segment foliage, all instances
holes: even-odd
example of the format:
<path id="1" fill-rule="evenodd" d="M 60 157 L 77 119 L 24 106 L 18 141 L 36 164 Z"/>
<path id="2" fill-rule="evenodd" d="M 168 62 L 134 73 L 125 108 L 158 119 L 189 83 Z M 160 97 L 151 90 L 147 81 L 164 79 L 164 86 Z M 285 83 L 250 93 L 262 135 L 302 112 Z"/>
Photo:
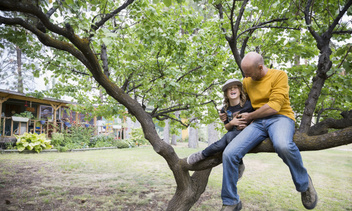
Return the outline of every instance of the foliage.
<path id="1" fill-rule="evenodd" d="M 90 141 L 89 146 L 92 147 L 107 147 L 114 146 L 113 144 L 114 140 L 114 136 L 112 135 L 107 135 L 102 134 L 95 136 L 91 138 L 90 137 Z"/>
<path id="2" fill-rule="evenodd" d="M 52 133 L 51 138 L 51 144 L 56 147 L 63 145 L 65 139 L 65 135 L 62 133 Z"/>
<path id="3" fill-rule="evenodd" d="M 63 134 L 64 134 L 64 139 L 61 143 L 61 146 L 64 146 L 68 148 L 69 149 L 75 149 L 86 148 L 88 147 L 90 142 L 90 138 L 92 137 L 93 132 L 93 128 L 91 128 L 81 127 L 75 124 L 73 124 L 72 127 L 68 128 L 68 130 L 65 130 Z"/>
<path id="4" fill-rule="evenodd" d="M 134 146 L 131 144 L 131 143 L 126 140 L 118 140 L 116 143 L 116 147 L 119 148 L 130 148 Z"/>
<path id="5" fill-rule="evenodd" d="M 17 141 L 16 143 L 18 151 L 20 151 L 20 152 L 26 149 L 31 151 L 32 150 L 36 151 L 38 153 L 42 151 L 44 149 L 48 149 L 52 148 L 52 145 L 50 145 L 50 140 L 46 140 L 45 135 L 46 134 L 39 134 L 33 133 L 35 134 L 29 133 L 25 133 L 22 135 L 18 135 L 20 136 L 15 135 L 16 139 L 17 137 Z"/>
<path id="6" fill-rule="evenodd" d="M 51 142 L 60 152 L 64 152 L 73 149 L 78 149 L 92 147 L 90 148 L 111 147 L 124 148 L 128 148 L 145 144 L 144 142 L 136 140 L 135 141 L 121 140 L 116 139 L 113 134 L 107 135 L 102 134 L 92 137 L 91 138 L 92 130 L 86 128 L 75 126 L 67 132 L 61 133 L 53 133 L 52 135 Z"/>
<path id="7" fill-rule="evenodd" d="M 14 114 L 14 116 L 23 117 L 31 119 L 34 117 L 33 113 L 29 111 L 25 111 L 19 114 Z"/>
<path id="8" fill-rule="evenodd" d="M 143 145 L 149 144 L 149 142 L 144 138 L 144 134 L 142 128 L 133 128 L 131 134 L 131 138 L 130 138 L 133 143 L 134 141 L 134 145 L 138 146 Z"/>

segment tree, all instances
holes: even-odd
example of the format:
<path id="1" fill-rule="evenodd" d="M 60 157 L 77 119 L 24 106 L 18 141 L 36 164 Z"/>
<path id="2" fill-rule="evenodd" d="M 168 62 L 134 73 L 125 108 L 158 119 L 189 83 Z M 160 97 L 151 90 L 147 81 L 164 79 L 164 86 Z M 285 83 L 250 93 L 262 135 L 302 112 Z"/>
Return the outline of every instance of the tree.
<path id="1" fill-rule="evenodd" d="M 204 191 L 212 168 L 221 163 L 221 153 L 193 166 L 187 165 L 185 159 L 179 158 L 171 145 L 164 142 L 157 133 L 153 119 L 157 119 L 160 123 L 166 119 L 171 119 L 171 127 L 176 122 L 187 126 L 193 122 L 180 122 L 184 118 L 195 117 L 199 120 L 211 122 L 217 118 L 216 104 L 219 100 L 216 90 L 232 72 L 237 77 L 241 75 L 238 64 L 247 50 L 258 50 L 266 57 L 280 56 L 276 61 L 280 62 L 290 60 L 293 55 L 297 55 L 297 50 L 282 52 L 283 47 L 298 48 L 288 38 L 302 36 L 302 44 L 313 39 L 302 30 L 307 30 L 314 35 L 314 24 L 309 24 L 313 14 L 318 26 L 329 29 L 332 35 L 338 25 L 342 32 L 337 33 L 343 41 L 351 36 L 344 32 L 350 31 L 348 26 L 339 22 L 351 4 L 348 0 L 341 7 L 336 0 L 313 8 L 311 2 L 300 2 L 283 1 L 271 3 L 266 2 L 230 1 L 218 1 L 215 5 L 220 17 L 206 17 L 185 5 L 172 6 L 168 0 L 166 7 L 163 3 L 151 4 L 147 1 L 128 0 L 117 7 L 114 1 L 56 1 L 51 4 L 46 1 L 1 0 L 0 8 L 4 13 L 0 15 L 0 22 L 4 30 L 11 30 L 13 26 L 20 27 L 35 35 L 42 44 L 53 49 L 52 55 L 42 59 L 43 71 L 52 71 L 59 80 L 50 94 L 57 96 L 65 93 L 75 97 L 80 102 L 86 105 L 85 109 L 92 108 L 93 101 L 101 104 L 101 111 L 112 114 L 125 114 L 125 109 L 140 122 L 146 139 L 150 142 L 154 150 L 165 159 L 174 175 L 177 185 L 175 194 L 169 203 L 168 210 L 189 210 Z M 295 141 L 300 150 L 319 150 L 351 143 L 352 131 L 351 124 L 347 124 L 343 129 L 320 135 L 307 136 L 307 127 L 296 134 Z M 344 63 L 352 61 L 348 50 L 343 47 L 336 54 L 342 65 L 349 71 Z M 273 152 L 270 141 L 266 140 L 251 152 Z M 89 90 L 105 93 L 102 99 L 99 94 L 88 100 L 85 93 Z M 304 48 L 305 58 L 313 58 L 318 51 L 309 51 L 310 45 Z M 310 67 L 305 79 L 322 73 L 314 73 L 314 67 Z M 229 58 L 229 53 L 224 41 L 229 44 L 233 58 Z M 319 91 L 305 98 L 319 97 Z M 300 107 L 294 104 L 295 111 L 302 114 Z M 328 8 L 329 16 L 324 15 L 323 7 Z M 304 91 L 304 87 L 291 94 L 295 95 Z M 324 18 L 332 18 L 334 22 L 325 22 Z M 181 111 L 180 118 L 175 116 L 175 111 Z M 350 105 L 340 105 L 345 111 Z M 287 34 L 288 39 L 277 33 Z M 325 37 L 318 34 L 313 38 Z M 303 112 L 303 117 L 312 111 L 307 112 Z M 328 120 L 328 117 L 323 120 L 316 125 Z M 345 115 L 347 119 L 351 120 L 350 115 Z M 273 46 L 274 37 L 277 42 Z M 351 78 L 347 72 L 346 78 Z M 195 172 L 190 176 L 190 170 Z M 320 11 L 309 12 L 315 9 Z"/>
<path id="2" fill-rule="evenodd" d="M 0 83 L 3 89 L 14 89 L 19 92 L 24 93 L 24 89 L 32 91 L 34 89 L 33 82 L 33 72 L 32 59 L 17 46 L 11 43 L 6 40 L 1 40 L 0 46 L 3 46 L 3 53 L 0 59 Z"/>

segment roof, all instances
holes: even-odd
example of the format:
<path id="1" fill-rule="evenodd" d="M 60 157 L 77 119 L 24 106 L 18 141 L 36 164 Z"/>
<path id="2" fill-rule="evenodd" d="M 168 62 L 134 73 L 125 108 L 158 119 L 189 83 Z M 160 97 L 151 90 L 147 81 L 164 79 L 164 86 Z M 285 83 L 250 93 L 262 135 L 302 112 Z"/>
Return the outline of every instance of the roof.
<path id="1" fill-rule="evenodd" d="M 47 104 L 61 105 L 70 104 L 77 104 L 74 102 L 67 101 L 61 100 L 59 100 L 51 98 L 44 98 L 40 99 L 35 97 L 29 96 L 26 94 L 21 93 L 13 91 L 8 90 L 0 89 L 0 97 L 3 98 L 8 98 L 12 99 L 23 100 L 40 103 Z M 2 99 L 0 99 L 0 100 L 4 100 Z"/>

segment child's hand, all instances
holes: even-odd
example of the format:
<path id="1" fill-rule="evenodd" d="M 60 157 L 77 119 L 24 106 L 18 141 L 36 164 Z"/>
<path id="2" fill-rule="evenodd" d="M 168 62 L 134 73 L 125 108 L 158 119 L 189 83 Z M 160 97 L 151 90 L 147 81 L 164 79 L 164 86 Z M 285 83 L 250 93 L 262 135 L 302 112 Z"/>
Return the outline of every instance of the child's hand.
<path id="1" fill-rule="evenodd" d="M 225 122 L 227 120 L 227 116 L 226 113 L 219 113 L 219 117 L 221 121 Z"/>

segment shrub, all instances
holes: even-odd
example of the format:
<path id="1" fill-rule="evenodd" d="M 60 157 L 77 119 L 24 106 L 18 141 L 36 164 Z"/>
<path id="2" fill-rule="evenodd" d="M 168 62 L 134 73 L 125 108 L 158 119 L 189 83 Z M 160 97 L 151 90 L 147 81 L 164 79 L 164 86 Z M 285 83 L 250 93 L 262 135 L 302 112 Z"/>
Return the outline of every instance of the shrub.
<path id="1" fill-rule="evenodd" d="M 64 142 L 65 138 L 63 133 L 52 133 L 51 144 L 56 147 L 61 146 L 65 145 L 64 144 Z"/>
<path id="2" fill-rule="evenodd" d="M 63 146 L 57 146 L 57 150 L 60 152 L 65 152 L 69 150 L 67 147 Z"/>
<path id="3" fill-rule="evenodd" d="M 114 146 L 113 144 L 114 140 L 114 136 L 112 135 L 105 135 L 101 134 L 94 137 L 90 138 L 90 141 L 89 146 L 92 147 L 103 147 Z"/>
<path id="4" fill-rule="evenodd" d="M 80 127 L 76 125 L 71 126 L 68 130 L 64 132 L 64 140 L 62 144 L 60 145 L 65 146 L 69 149 L 77 149 L 84 148 L 88 147 L 90 142 L 90 138 L 92 137 L 93 129 L 91 128 Z"/>
<path id="5" fill-rule="evenodd" d="M 21 152 L 22 151 L 26 149 L 31 151 L 32 150 L 36 151 L 38 153 L 42 151 L 44 149 L 48 149 L 52 148 L 52 145 L 50 145 L 50 140 L 46 140 L 45 135 L 46 134 L 39 134 L 33 133 L 35 134 L 29 133 L 25 133 L 22 135 L 18 135 L 20 136 L 15 135 L 16 139 L 17 137 L 16 147 L 17 145 L 17 150 Z"/>
<path id="6" fill-rule="evenodd" d="M 144 134 L 142 128 L 135 128 L 133 130 L 132 128 L 131 136 L 131 140 L 135 143 L 133 144 L 137 146 L 149 144 L 149 142 L 144 138 Z"/>
<path id="7" fill-rule="evenodd" d="M 129 142 L 124 140 L 118 140 L 120 141 L 116 141 L 116 147 L 119 148 L 130 148 L 131 146 Z"/>

